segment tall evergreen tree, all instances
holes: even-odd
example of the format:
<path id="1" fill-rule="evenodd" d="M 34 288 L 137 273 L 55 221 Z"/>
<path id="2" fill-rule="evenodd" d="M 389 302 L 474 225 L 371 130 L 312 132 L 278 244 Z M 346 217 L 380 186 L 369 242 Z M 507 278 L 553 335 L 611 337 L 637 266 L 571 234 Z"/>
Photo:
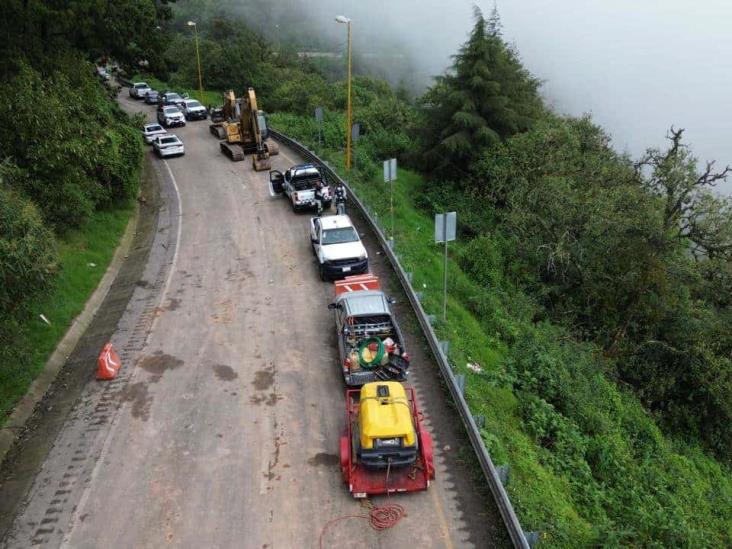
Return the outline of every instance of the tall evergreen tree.
<path id="1" fill-rule="evenodd" d="M 485 19 L 480 9 L 475 7 L 475 26 L 468 40 L 454 58 L 454 64 L 448 73 L 437 78 L 435 85 L 423 97 L 423 110 L 426 120 L 426 130 L 424 136 L 424 157 L 429 167 L 443 176 L 465 170 L 484 148 L 531 127 L 541 110 L 541 103 L 537 91 L 540 83 L 522 65 L 516 53 L 502 38 L 500 19 L 495 8 L 489 20 Z"/>

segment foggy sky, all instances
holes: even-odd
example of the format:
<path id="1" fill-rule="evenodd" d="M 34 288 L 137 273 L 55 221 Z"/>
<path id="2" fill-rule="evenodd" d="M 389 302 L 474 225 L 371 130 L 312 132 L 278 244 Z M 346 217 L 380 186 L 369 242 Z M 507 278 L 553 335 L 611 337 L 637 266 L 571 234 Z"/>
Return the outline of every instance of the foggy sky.
<path id="1" fill-rule="evenodd" d="M 578 115 L 588 112 L 613 135 L 615 148 L 638 156 L 648 146 L 663 147 L 665 134 L 672 124 L 686 129 L 685 138 L 700 161 L 716 159 L 718 167 L 732 163 L 732 11 L 731 0 L 534 0 L 499 0 L 497 4 L 502 21 L 504 37 L 516 46 L 527 69 L 545 82 L 541 91 L 557 112 Z M 343 37 L 345 29 L 332 20 L 337 13 L 353 19 L 354 53 L 358 48 L 374 50 L 383 41 L 403 43 L 406 53 L 414 57 L 415 73 L 406 76 L 421 82 L 444 71 L 460 44 L 464 42 L 472 26 L 472 6 L 477 3 L 488 17 L 493 1 L 388 0 L 302 0 L 311 21 L 322 21 L 320 32 L 329 37 Z M 732 179 L 719 188 L 732 195 Z"/>

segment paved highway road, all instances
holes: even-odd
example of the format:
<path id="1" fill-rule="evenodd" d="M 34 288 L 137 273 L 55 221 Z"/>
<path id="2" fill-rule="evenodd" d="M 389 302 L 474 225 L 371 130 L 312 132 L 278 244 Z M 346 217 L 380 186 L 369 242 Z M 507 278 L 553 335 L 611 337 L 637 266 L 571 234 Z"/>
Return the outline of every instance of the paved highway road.
<path id="1" fill-rule="evenodd" d="M 108 384 L 89 382 L 62 426 L 3 543 L 10 548 L 33 544 L 82 548 L 131 547 L 270 548 L 317 547 L 324 526 L 336 517 L 367 512 L 344 488 L 338 466 L 338 437 L 343 427 L 343 383 L 339 372 L 332 314 L 326 307 L 333 295 L 333 285 L 319 281 L 307 236 L 308 215 L 294 215 L 283 199 L 269 196 L 266 173 L 254 173 L 249 162 L 233 163 L 221 154 L 206 122 L 194 122 L 175 132 L 185 141 L 186 156 L 166 161 L 151 159 L 163 203 L 149 262 L 113 337 L 125 361 L 121 377 Z M 437 481 L 427 492 L 393 497 L 406 507 L 408 516 L 393 529 L 378 533 L 360 518 L 335 522 L 324 534 L 324 547 L 487 547 L 505 543 L 486 494 L 473 487 L 468 474 L 471 466 L 460 463 L 458 447 L 466 442 L 456 435 L 458 418 L 450 412 L 421 340 L 410 334 L 414 382 L 421 395 L 437 448 Z M 273 159 L 273 168 L 282 170 L 300 160 L 286 148 Z M 122 104 L 129 112 L 143 111 L 152 120 L 153 108 L 128 99 L 123 89 Z M 386 266 L 367 239 L 377 274 L 389 279 Z"/>

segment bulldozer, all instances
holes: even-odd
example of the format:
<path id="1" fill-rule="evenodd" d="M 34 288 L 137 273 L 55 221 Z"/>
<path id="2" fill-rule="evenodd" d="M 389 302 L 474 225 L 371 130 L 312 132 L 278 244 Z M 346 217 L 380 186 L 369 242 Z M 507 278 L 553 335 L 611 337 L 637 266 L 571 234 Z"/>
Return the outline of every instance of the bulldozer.
<path id="1" fill-rule="evenodd" d="M 231 120 L 224 120 L 221 125 L 225 133 L 224 139 L 220 144 L 221 151 L 233 161 L 243 161 L 246 154 L 252 154 L 253 167 L 255 171 L 271 170 L 270 156 L 278 154 L 279 150 L 278 145 L 265 141 L 268 135 L 264 111 L 258 111 L 255 90 L 250 87 L 246 96 L 232 102 L 233 91 L 229 91 L 224 104 L 224 111 L 233 104 L 234 115 Z"/>

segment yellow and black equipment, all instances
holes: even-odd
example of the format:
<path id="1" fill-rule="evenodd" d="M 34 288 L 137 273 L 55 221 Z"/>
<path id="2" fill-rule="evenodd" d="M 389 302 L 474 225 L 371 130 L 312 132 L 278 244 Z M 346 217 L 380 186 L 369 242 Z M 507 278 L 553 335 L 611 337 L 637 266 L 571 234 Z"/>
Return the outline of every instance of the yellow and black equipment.
<path id="1" fill-rule="evenodd" d="M 270 155 L 275 155 L 279 153 L 278 146 L 274 143 L 266 141 L 268 134 L 264 112 L 258 110 L 255 90 L 250 87 L 246 96 L 232 102 L 233 91 L 227 92 L 230 96 L 225 95 L 224 112 L 225 117 L 228 106 L 233 105 L 234 113 L 230 120 L 224 120 L 221 125 L 226 135 L 220 145 L 221 151 L 234 161 L 244 160 L 246 154 L 252 154 L 253 166 L 256 171 L 271 170 Z"/>

